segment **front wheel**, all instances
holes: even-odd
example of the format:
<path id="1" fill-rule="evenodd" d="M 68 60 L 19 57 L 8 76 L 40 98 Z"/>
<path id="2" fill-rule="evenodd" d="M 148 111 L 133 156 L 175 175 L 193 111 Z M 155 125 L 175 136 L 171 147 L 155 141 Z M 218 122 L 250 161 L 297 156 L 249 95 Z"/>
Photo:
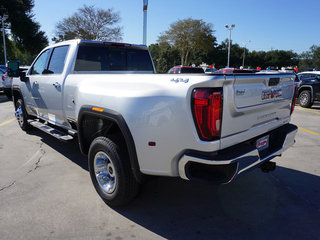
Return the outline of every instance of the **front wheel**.
<path id="1" fill-rule="evenodd" d="M 28 116 L 23 102 L 22 99 L 18 99 L 15 105 L 15 116 L 22 130 L 26 131 L 30 129 L 31 127 L 28 123 Z"/>
<path id="2" fill-rule="evenodd" d="M 299 103 L 301 107 L 308 108 L 312 106 L 311 93 L 309 90 L 303 90 L 299 95 Z"/>
<path id="3" fill-rule="evenodd" d="M 89 170 L 92 182 L 97 192 L 106 203 L 111 206 L 118 206 L 123 205 L 129 202 L 138 194 L 139 184 L 135 179 L 132 172 L 128 156 L 126 153 L 125 149 L 120 149 L 118 145 L 111 140 L 105 137 L 97 137 L 90 145 L 88 160 Z"/>

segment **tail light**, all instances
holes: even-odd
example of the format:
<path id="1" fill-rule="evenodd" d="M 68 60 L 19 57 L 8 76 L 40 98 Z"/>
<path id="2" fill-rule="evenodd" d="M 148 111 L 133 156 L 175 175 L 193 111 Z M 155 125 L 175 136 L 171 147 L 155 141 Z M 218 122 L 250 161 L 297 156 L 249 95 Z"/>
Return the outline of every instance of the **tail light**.
<path id="1" fill-rule="evenodd" d="M 221 133 L 222 108 L 222 88 L 200 88 L 198 89 L 194 89 L 192 97 L 192 108 L 194 121 L 197 129 L 198 134 L 201 140 L 210 141 L 220 139 Z"/>
<path id="2" fill-rule="evenodd" d="M 296 95 L 297 87 L 295 84 L 293 98 L 292 100 L 291 107 L 290 115 L 292 115 L 293 112 L 295 107 L 296 99 Z"/>
<path id="3" fill-rule="evenodd" d="M 3 76 L 2 74 L 2 81 L 5 81 L 5 78 L 8 76 L 4 74 Z"/>

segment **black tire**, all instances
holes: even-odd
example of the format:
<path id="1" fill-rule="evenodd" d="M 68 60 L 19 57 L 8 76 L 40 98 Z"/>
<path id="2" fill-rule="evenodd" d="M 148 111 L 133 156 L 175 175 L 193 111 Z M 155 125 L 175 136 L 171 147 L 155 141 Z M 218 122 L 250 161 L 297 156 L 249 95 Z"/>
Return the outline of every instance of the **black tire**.
<path id="1" fill-rule="evenodd" d="M 310 108 L 313 104 L 311 97 L 311 92 L 308 90 L 303 90 L 299 95 L 299 103 L 301 107 L 306 108 Z"/>
<path id="2" fill-rule="evenodd" d="M 100 197 L 109 205 L 113 207 L 124 205 L 131 201 L 137 194 L 139 189 L 139 183 L 135 179 L 132 172 L 126 148 L 119 148 L 120 144 L 117 144 L 108 138 L 104 137 L 97 137 L 91 144 L 89 149 L 88 162 L 91 179 L 96 190 Z M 104 167 L 101 171 L 97 170 L 99 165 Z M 108 184 L 103 184 L 107 178 Z M 96 171 L 98 175 L 96 177 Z"/>
<path id="3" fill-rule="evenodd" d="M 22 99 L 18 99 L 15 105 L 15 115 L 18 121 L 18 123 L 21 129 L 25 131 L 30 130 L 31 128 L 27 121 L 28 120 L 28 116 Z"/>

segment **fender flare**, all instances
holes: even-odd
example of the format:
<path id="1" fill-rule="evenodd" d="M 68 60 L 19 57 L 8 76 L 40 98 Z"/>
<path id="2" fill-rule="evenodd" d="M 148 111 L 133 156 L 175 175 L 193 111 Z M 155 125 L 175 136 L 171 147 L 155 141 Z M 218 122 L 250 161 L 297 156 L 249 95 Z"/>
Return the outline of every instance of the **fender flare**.
<path id="1" fill-rule="evenodd" d="M 15 101 L 16 103 L 17 99 L 15 99 L 15 93 L 19 94 L 23 102 L 25 102 L 24 99 L 24 97 L 22 93 L 20 88 L 16 85 L 13 85 L 12 88 L 11 92 L 12 96 L 12 101 L 15 107 Z"/>
<path id="2" fill-rule="evenodd" d="M 84 105 L 86 106 L 82 106 L 79 112 L 77 124 L 78 134 L 78 138 L 81 154 L 87 155 L 88 151 L 88 147 L 86 147 L 83 138 L 83 132 L 82 128 L 83 118 L 88 115 L 110 120 L 117 124 L 121 132 L 125 139 L 126 145 L 128 150 L 130 163 L 133 174 L 137 181 L 141 183 L 142 181 L 142 174 L 140 170 L 139 164 L 136 151 L 135 143 L 129 128 L 121 114 L 113 110 L 94 106 Z M 92 110 L 92 107 L 96 107 L 104 111 L 99 112 Z"/>

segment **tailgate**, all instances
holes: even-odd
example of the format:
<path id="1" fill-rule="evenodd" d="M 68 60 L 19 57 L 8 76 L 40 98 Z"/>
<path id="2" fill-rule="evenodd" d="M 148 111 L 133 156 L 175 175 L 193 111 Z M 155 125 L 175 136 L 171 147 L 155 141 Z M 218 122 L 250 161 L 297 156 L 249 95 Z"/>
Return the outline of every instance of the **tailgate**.
<path id="1" fill-rule="evenodd" d="M 221 138 L 254 129 L 260 128 L 262 130 L 254 132 L 267 132 L 283 124 L 285 119 L 289 120 L 292 99 L 294 91 L 294 74 L 268 74 L 264 75 L 260 74 L 246 75 L 242 75 L 228 75 L 225 80 L 224 93 L 222 128 Z"/>

